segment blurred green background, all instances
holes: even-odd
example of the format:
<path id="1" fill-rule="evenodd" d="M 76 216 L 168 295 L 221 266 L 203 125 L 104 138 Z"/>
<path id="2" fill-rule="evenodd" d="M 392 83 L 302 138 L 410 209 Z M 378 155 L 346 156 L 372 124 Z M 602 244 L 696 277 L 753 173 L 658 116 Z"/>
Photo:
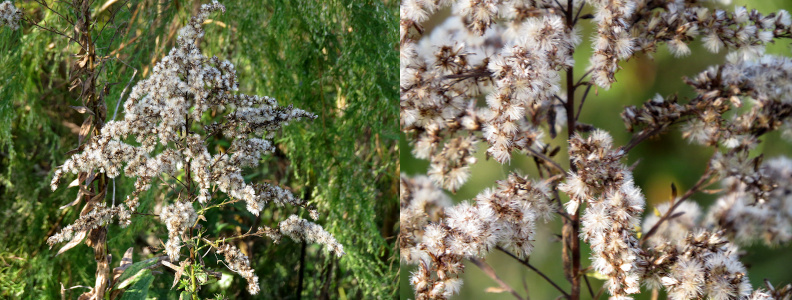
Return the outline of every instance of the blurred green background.
<path id="1" fill-rule="evenodd" d="M 664 96 L 678 93 L 681 102 L 694 96 L 694 91 L 681 80 L 683 76 L 692 77 L 709 66 L 724 63 L 725 51 L 714 55 L 703 48 L 699 40 L 691 44 L 692 55 L 682 58 L 674 58 L 664 45 L 651 57 L 641 53 L 620 65 L 624 68 L 616 75 L 617 82 L 609 90 L 593 89 L 585 102 L 579 121 L 607 131 L 613 136 L 615 145 L 625 145 L 632 135 L 624 127 L 620 114 L 627 105 L 640 105 L 658 93 Z M 683 192 L 696 182 L 704 171 L 713 150 L 702 146 L 692 145 L 681 138 L 680 126 L 675 126 L 658 138 L 645 141 L 632 150 L 626 161 L 628 166 L 640 160 L 634 171 L 635 182 L 645 193 L 649 214 L 652 207 L 671 198 L 670 184 L 674 183 Z M 767 247 L 762 244 L 742 248 L 745 252 L 742 262 L 750 269 L 748 275 L 754 288 L 763 287 L 765 278 L 775 285 L 792 283 L 792 246 Z M 495 186 L 495 181 L 504 179 L 512 170 L 537 177 L 533 160 L 521 155 L 514 155 L 510 165 L 501 165 L 494 161 L 485 159 L 486 145 L 480 144 L 477 154 L 478 162 L 471 167 L 472 178 L 455 194 L 448 194 L 456 201 L 471 199 L 485 188 Z M 502 253 L 495 250 L 486 259 L 500 277 L 523 296 L 528 295 L 532 299 L 554 299 L 561 294 L 534 272 Z M 531 263 L 567 291 L 571 285 L 563 278 L 560 241 L 555 237 L 560 234 L 562 220 L 557 218 L 545 225 L 539 223 L 534 250 L 530 258 Z M 486 288 L 499 286 L 473 264 L 467 263 L 463 279 L 464 283 L 459 295 L 452 299 L 515 299 L 508 293 L 487 293 Z M 580 76 L 588 63 L 592 51 L 590 41 L 595 26 L 591 20 L 580 22 L 583 41 L 575 54 L 576 76 Z M 401 172 L 412 176 L 427 173 L 428 161 L 415 159 L 410 152 L 411 148 L 402 133 L 400 141 Z M 778 131 L 762 137 L 759 148 L 767 158 L 792 154 L 792 144 L 781 139 Z M 720 8 L 731 11 L 735 5 L 743 5 L 766 14 L 780 10 L 792 11 L 792 1 L 752 1 L 742 0 Z M 409 276 L 416 266 L 402 265 L 401 273 L 400 298 L 405 299 L 414 298 Z M 792 56 L 789 40 L 781 40 L 767 47 L 767 54 Z M 716 196 L 699 193 L 693 197 L 705 212 Z M 566 133 L 561 133 L 549 143 L 564 148 Z M 583 243 L 583 269 L 590 264 L 587 245 Z M 590 278 L 595 295 L 604 281 Z M 635 299 L 649 299 L 651 292 L 644 289 Z M 582 299 L 591 299 L 584 282 L 582 287 Z M 564 150 L 557 158 L 564 166 L 568 165 Z M 591 12 L 591 7 L 587 5 L 583 13 Z M 580 99 L 583 91 L 578 91 L 576 101 Z M 607 299 L 606 291 L 600 299 Z"/>

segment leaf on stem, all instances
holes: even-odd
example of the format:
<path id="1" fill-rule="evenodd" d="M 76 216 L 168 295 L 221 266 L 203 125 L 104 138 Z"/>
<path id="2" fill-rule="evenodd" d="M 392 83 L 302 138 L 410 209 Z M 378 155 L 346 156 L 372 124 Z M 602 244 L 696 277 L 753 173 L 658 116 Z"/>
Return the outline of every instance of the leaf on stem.
<path id="1" fill-rule="evenodd" d="M 61 248 L 56 255 L 57 256 L 66 251 L 74 247 L 83 241 L 87 234 L 87 231 L 82 231 L 78 233 L 77 233 L 72 240 Z"/>

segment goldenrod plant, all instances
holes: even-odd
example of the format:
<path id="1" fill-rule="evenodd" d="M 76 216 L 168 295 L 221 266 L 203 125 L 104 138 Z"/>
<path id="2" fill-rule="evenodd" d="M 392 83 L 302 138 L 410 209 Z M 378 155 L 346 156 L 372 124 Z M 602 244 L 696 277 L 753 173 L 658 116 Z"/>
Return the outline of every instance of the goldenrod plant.
<path id="1" fill-rule="evenodd" d="M 143 299 L 147 298 L 386 298 L 396 294 L 398 268 L 395 264 L 396 164 L 396 126 L 378 122 L 395 119 L 395 47 L 376 35 L 388 35 L 396 3 L 344 3 L 336 1 L 299 5 L 304 11 L 298 16 L 289 3 L 186 3 L 179 1 L 122 1 L 18 2 L 6 1 L 0 4 L 0 61 L 21 66 L 0 71 L 0 110 L 5 127 L 0 134 L 3 196 L 4 228 L 16 223 L 37 228 L 24 235 L 22 225 L 3 233 L 0 254 L 6 264 L 0 271 L 0 296 L 15 298 Z M 318 42 L 321 64 L 277 65 L 313 57 L 293 50 L 289 43 Z M 327 23 L 305 24 L 311 14 L 320 14 Z M 376 103 L 391 101 L 390 109 L 371 112 Z M 278 37 L 247 52 L 248 43 Z M 349 132 L 348 128 L 370 127 L 364 134 Z M 280 85 L 298 78 L 297 88 Z M 372 66 L 392 71 L 373 73 Z M 319 142 L 333 145 L 319 151 Z M 39 185 L 48 176 L 49 189 Z M 323 28 L 335 22 L 344 26 Z M 361 178 L 336 178 L 353 174 Z M 371 19 L 357 20 L 364 13 Z"/>
<path id="2" fill-rule="evenodd" d="M 759 144 L 774 130 L 788 138 L 792 130 L 792 61 L 789 57 L 765 54 L 766 45 L 792 37 L 792 19 L 785 9 L 766 14 L 740 5 L 731 10 L 713 1 L 574 0 L 522 1 L 473 0 L 449 1 L 406 0 L 401 2 L 400 45 L 401 128 L 409 142 L 413 157 L 429 161 L 424 175 L 401 175 L 401 217 L 400 248 L 402 264 L 415 266 L 409 277 L 415 299 L 449 299 L 460 292 L 466 268 L 478 268 L 494 282 L 492 290 L 526 300 L 529 288 L 547 284 L 562 299 L 628 299 L 650 293 L 655 300 L 662 291 L 670 299 L 790 299 L 790 286 L 777 289 L 772 285 L 751 286 L 740 248 L 759 241 L 769 245 L 788 243 L 792 234 L 790 184 L 792 180 L 792 159 L 782 156 L 764 161 Z M 690 44 L 698 39 L 709 53 L 726 53 L 724 62 L 683 79 L 695 92 L 691 98 L 660 94 L 638 106 L 626 106 L 622 111 L 600 110 L 595 94 L 619 84 L 617 74 L 624 63 L 639 56 L 651 56 L 663 47 L 676 57 L 694 55 Z M 671 202 L 647 208 L 646 197 L 632 175 L 638 164 L 627 164 L 627 158 L 639 143 L 677 129 L 692 147 L 709 147 L 712 154 L 705 169 L 694 171 L 702 175 L 679 195 L 673 184 Z M 483 157 L 500 163 L 507 175 L 471 199 L 455 204 L 448 197 L 479 175 L 470 171 Z M 532 254 L 549 243 L 537 241 L 537 232 L 546 225 L 561 245 L 559 265 L 567 284 L 551 279 L 532 265 Z M 524 291 L 508 282 L 486 260 L 498 252 L 540 275 L 541 282 L 526 282 Z M 621 118 L 632 137 L 626 144 L 617 144 L 609 132 L 579 120 L 580 112 L 587 109 Z M 703 208 L 692 198 L 705 193 L 718 195 L 714 204 Z M 510 166 L 517 157 L 527 157 L 533 164 Z M 575 52 L 584 50 L 592 53 L 585 61 Z M 603 279 L 601 290 L 591 286 Z"/>

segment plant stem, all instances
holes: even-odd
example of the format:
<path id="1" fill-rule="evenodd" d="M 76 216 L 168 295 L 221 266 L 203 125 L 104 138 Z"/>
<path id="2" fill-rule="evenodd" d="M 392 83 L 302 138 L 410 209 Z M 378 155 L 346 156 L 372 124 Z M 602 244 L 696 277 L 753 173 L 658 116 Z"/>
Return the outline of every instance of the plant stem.
<path id="1" fill-rule="evenodd" d="M 199 299 L 197 295 L 197 288 L 195 274 L 195 266 L 193 263 L 190 267 L 190 275 L 192 292 L 192 296 L 193 300 L 199 300 Z M 191 256 L 193 251 L 191 247 Z"/>
<path id="2" fill-rule="evenodd" d="M 579 300 L 580 296 L 580 262 L 579 229 L 580 225 L 579 214 L 577 211 L 569 215 L 569 220 L 564 219 L 564 227 L 562 231 L 564 269 L 571 286 L 570 295 L 569 299 L 574 300 Z M 576 86 L 574 80 L 574 67 L 569 67 L 566 73 L 567 101 L 564 103 L 567 116 L 567 124 L 568 138 L 570 139 L 574 136 L 576 119 L 574 110 L 575 90 Z M 574 26 L 573 4 L 573 0 L 567 0 L 567 9 L 564 11 L 566 15 L 566 23 L 568 30 L 572 31 Z M 576 167 L 570 157 L 570 172 L 577 172 Z M 574 55 L 574 51 L 570 55 Z"/>
<path id="3" fill-rule="evenodd" d="M 487 263 L 475 258 L 471 258 L 470 261 L 478 267 L 487 275 L 499 284 L 502 289 L 509 292 L 517 299 L 524 299 L 512 288 L 501 279 L 497 275 L 492 267 L 487 264 Z"/>
<path id="4" fill-rule="evenodd" d="M 560 292 L 564 295 L 565 298 L 570 298 L 570 295 L 565 291 L 557 284 L 542 272 L 533 266 L 526 260 L 518 258 L 517 256 L 499 246 L 496 246 L 497 249 L 503 252 L 521 263 L 535 272 L 547 281 Z"/>
<path id="5" fill-rule="evenodd" d="M 661 224 L 666 221 L 670 219 L 674 214 L 674 210 L 683 202 L 704 186 L 706 181 L 711 179 L 714 172 L 708 167 L 704 174 L 700 178 L 687 192 L 678 199 L 674 199 L 674 203 L 661 218 L 646 234 L 641 237 L 640 243 L 641 245 L 651 236 L 655 234 Z M 712 183 L 710 180 L 710 184 Z"/>
<path id="6" fill-rule="evenodd" d="M 302 289 L 304 277 L 305 261 L 306 243 L 307 242 L 303 241 L 301 246 L 300 259 L 300 264 L 298 277 L 297 298 L 298 300 L 301 299 Z"/>

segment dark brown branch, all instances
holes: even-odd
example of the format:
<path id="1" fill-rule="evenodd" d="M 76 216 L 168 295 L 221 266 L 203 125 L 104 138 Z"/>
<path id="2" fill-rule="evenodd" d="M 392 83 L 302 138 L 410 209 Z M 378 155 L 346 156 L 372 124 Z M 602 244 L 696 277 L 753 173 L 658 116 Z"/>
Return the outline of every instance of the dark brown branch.
<path id="1" fill-rule="evenodd" d="M 581 259 L 579 234 L 580 226 L 579 213 L 575 212 L 569 215 L 571 220 L 564 220 L 562 232 L 562 253 L 565 273 L 571 285 L 570 300 L 580 300 L 580 294 L 580 263 Z M 566 72 L 566 77 L 567 99 L 565 105 L 567 117 L 567 124 L 568 138 L 572 138 L 575 133 L 576 122 L 574 108 L 575 91 L 576 87 L 574 83 L 574 67 L 569 67 Z M 569 31 L 573 30 L 574 25 L 572 12 L 573 0 L 567 0 L 567 5 L 568 9 L 565 11 L 566 25 Z M 577 172 L 576 167 L 570 156 L 570 172 Z M 574 56 L 574 49 L 572 54 Z"/>
<path id="2" fill-rule="evenodd" d="M 532 155 L 544 161 L 552 166 L 558 170 L 559 170 L 559 172 L 563 174 L 567 172 L 556 162 L 550 158 L 543 154 L 529 147 L 526 148 L 526 152 L 527 150 Z"/>
<path id="3" fill-rule="evenodd" d="M 658 126 L 651 130 L 647 131 L 647 129 L 642 130 L 638 135 L 633 137 L 627 145 L 622 148 L 623 152 L 626 153 L 643 141 L 650 137 L 654 136 L 664 130 L 668 125 L 664 125 L 662 126 Z"/>
<path id="4" fill-rule="evenodd" d="M 587 275 L 583 274 L 580 275 L 583 276 L 583 277 L 585 281 L 586 285 L 591 297 L 594 298 L 595 295 L 594 294 L 590 283 Z"/>
<path id="5" fill-rule="evenodd" d="M 567 14 L 568 10 L 572 7 L 570 6 L 568 6 L 567 9 L 563 9 L 565 8 L 560 4 L 558 0 L 554 0 L 554 1 L 558 6 L 561 11 L 566 15 L 569 15 Z"/>
<path id="6" fill-rule="evenodd" d="M 584 93 L 580 103 L 578 107 L 577 114 L 576 112 L 575 119 L 577 121 L 579 119 L 580 113 L 582 110 L 583 105 L 586 99 L 588 94 L 590 91 L 592 87 L 592 85 L 588 85 Z"/>
<path id="7" fill-rule="evenodd" d="M 526 260 L 521 259 L 512 253 L 504 249 L 500 246 L 495 246 L 498 250 L 508 255 L 527 267 L 535 272 L 543 278 L 560 292 L 564 295 L 565 298 L 569 299 L 570 295 L 551 279 L 542 272 L 537 269 L 533 266 Z"/>
<path id="8" fill-rule="evenodd" d="M 698 181 L 683 195 L 678 199 L 674 199 L 673 204 L 663 216 L 652 227 L 646 234 L 641 237 L 640 245 L 641 245 L 650 237 L 655 234 L 661 224 L 675 216 L 674 211 L 677 208 L 687 199 L 699 190 L 704 185 L 706 181 L 710 179 L 714 173 L 708 166 L 707 169 Z"/>
<path id="9" fill-rule="evenodd" d="M 592 85 L 588 82 L 586 82 L 584 83 L 583 81 L 593 70 L 594 69 L 589 69 L 591 70 L 586 71 L 575 84 L 575 87 L 577 87 L 583 84 L 584 84 Z"/>
<path id="10" fill-rule="evenodd" d="M 585 3 L 585 1 L 581 1 L 581 2 L 575 15 L 573 22 L 573 26 L 576 25 L 576 24 L 579 19 L 580 14 Z"/>
<path id="11" fill-rule="evenodd" d="M 487 275 L 499 284 L 501 288 L 509 292 L 516 298 L 522 300 L 523 298 L 513 289 L 501 279 L 498 277 L 493 268 L 486 263 L 482 261 L 475 258 L 471 258 L 470 261 L 478 267 Z"/>

